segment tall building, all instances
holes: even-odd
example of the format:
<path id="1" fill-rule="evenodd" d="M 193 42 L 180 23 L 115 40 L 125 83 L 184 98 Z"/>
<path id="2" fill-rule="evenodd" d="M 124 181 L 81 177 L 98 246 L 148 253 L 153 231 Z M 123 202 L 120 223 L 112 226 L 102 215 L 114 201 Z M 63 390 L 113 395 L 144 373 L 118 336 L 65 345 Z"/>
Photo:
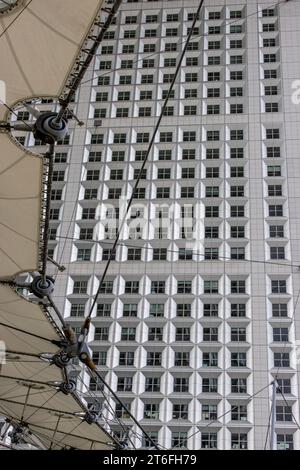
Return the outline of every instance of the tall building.
<path id="1" fill-rule="evenodd" d="M 300 200 L 299 120 L 300 115 L 298 87 L 300 75 L 299 41 L 300 1 L 273 3 L 269 0 L 211 0 L 205 1 L 153 146 L 135 195 L 131 210 L 93 312 L 89 340 L 93 358 L 106 380 L 154 439 L 164 448 L 185 447 L 192 449 L 264 449 L 272 403 L 272 381 L 277 377 L 276 428 L 278 449 L 300 449 L 299 413 L 300 373 L 297 346 L 300 336 L 300 246 L 299 204 Z M 113 26 L 108 30 L 94 62 L 77 94 L 72 110 L 85 125 L 80 127 L 72 120 L 70 136 L 57 147 L 53 182 L 49 255 L 67 269 L 62 273 L 49 265 L 56 278 L 54 301 L 77 332 L 91 306 L 124 210 L 124 201 L 130 197 L 198 6 L 198 0 L 170 1 L 124 0 Z M 101 403 L 103 397 L 97 385 L 81 373 L 81 378 Z M 140 431 L 130 439 L 137 448 L 151 445 L 141 438 Z M 116 415 L 131 426 L 125 411 L 116 406 Z M 38 107 L 48 110 L 51 105 L 44 100 Z M 115 420 L 111 427 L 121 434 L 122 430 Z M 20 132 L 19 139 L 28 146 L 39 143 L 25 141 Z M 106 403 L 103 413 L 113 419 Z"/>

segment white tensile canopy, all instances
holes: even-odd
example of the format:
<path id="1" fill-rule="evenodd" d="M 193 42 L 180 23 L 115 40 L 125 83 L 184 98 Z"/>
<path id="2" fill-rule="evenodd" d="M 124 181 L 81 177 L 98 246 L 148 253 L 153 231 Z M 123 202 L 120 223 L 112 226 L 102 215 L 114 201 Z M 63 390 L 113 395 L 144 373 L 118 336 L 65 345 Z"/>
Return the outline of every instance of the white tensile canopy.
<path id="1" fill-rule="evenodd" d="M 104 0 L 19 0 L 16 7 L 9 11 L 0 13 L 0 81 L 1 89 L 0 97 L 10 109 L 19 102 L 31 98 L 47 96 L 57 97 L 62 94 L 71 71 Z M 20 272 L 38 270 L 40 239 L 40 227 L 42 204 L 41 196 L 43 167 L 42 158 L 31 154 L 23 149 L 16 147 L 9 137 L 8 133 L 0 132 L 0 279 L 14 278 Z M 7 119 L 9 111 L 0 101 L 0 121 Z"/>
<path id="2" fill-rule="evenodd" d="M 109 449 L 114 448 L 114 439 L 98 424 L 90 425 L 82 418 L 87 409 L 77 393 L 65 394 L 56 387 L 66 379 L 62 370 L 41 355 L 57 353 L 60 349 L 59 343 L 63 338 L 61 331 L 46 308 L 24 299 L 14 289 L 0 284 L 0 340 L 5 342 L 6 354 L 6 363 L 0 364 L 0 414 L 4 416 L 14 425 L 21 424 L 38 438 L 42 448 Z M 5 10 L 5 2 L 0 1 L 0 122 L 9 121 L 9 112 L 17 103 L 36 98 L 62 96 L 71 72 L 105 0 L 7 0 L 12 5 L 12 9 Z M 37 271 L 40 265 L 41 230 L 45 183 L 43 178 L 44 164 L 42 155 L 34 155 L 15 142 L 8 131 L 2 128 L 0 132 L 0 281 L 14 279 L 18 273 Z"/>
<path id="3" fill-rule="evenodd" d="M 30 431 L 44 444 L 45 448 L 60 449 L 64 448 L 87 449 L 109 449 L 113 447 L 113 439 L 97 424 L 90 425 L 82 419 L 86 409 L 76 392 L 68 395 L 57 390 L 57 386 L 65 380 L 61 369 L 47 360 L 49 356 L 60 351 L 59 345 L 52 342 L 59 342 L 63 339 L 47 311 L 35 304 L 24 299 L 7 286 L 0 286 L 0 338 L 5 338 L 5 361 L 0 367 L 0 414 L 5 415 L 13 424 L 23 422 L 25 427 Z"/>

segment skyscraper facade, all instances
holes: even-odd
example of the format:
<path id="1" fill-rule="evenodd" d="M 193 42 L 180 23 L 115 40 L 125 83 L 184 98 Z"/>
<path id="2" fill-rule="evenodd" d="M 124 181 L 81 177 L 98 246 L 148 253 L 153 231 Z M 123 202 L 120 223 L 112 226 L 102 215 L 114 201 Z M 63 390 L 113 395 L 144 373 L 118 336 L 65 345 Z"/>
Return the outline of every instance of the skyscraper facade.
<path id="1" fill-rule="evenodd" d="M 294 1 L 273 3 L 269 0 L 206 0 L 196 25 L 144 171 L 139 175 L 153 133 L 199 4 L 198 0 L 170 1 L 124 0 L 113 24 L 106 33 L 95 60 L 76 96 L 71 109 L 84 125 L 72 121 L 70 136 L 57 146 L 52 197 L 49 256 L 67 268 L 62 272 L 49 265 L 56 278 L 54 301 L 77 332 L 90 309 L 128 200 L 138 177 L 140 181 L 117 248 L 93 310 L 88 342 L 99 371 L 151 436 L 164 448 L 215 449 L 261 449 L 265 447 L 272 404 L 272 380 L 277 379 L 276 432 L 278 449 L 300 449 L 299 410 L 300 378 L 298 344 L 300 337 L 300 246 L 299 204 L 300 200 L 299 124 L 300 120 L 300 70 L 299 43 L 300 2 Z M 111 401 L 105 402 L 99 386 L 75 365 L 84 394 L 91 403 L 93 395 L 104 405 L 103 413 L 120 436 L 124 432 L 111 411 L 127 425 L 133 426 L 123 409 Z M 138 448 L 150 446 L 137 429 L 130 442 Z M 40 109 L 50 109 L 51 100 L 36 104 Z M 34 147 L 38 142 L 26 141 L 20 132 L 19 141 Z"/>

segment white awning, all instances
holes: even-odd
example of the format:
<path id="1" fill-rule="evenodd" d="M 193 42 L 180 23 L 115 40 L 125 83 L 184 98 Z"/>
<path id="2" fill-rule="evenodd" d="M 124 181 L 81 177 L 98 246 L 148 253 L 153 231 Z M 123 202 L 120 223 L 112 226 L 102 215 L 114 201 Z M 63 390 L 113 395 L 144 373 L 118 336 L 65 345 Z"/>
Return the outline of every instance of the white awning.
<path id="1" fill-rule="evenodd" d="M 31 97 L 58 96 L 62 93 L 68 76 L 98 13 L 105 0 L 31 0 L 20 0 L 17 8 L 0 16 L 0 61 L 1 65 L 0 78 L 6 85 L 6 104 L 11 107 L 18 102 Z M 0 120 L 4 119 L 6 111 L 5 107 L 0 106 Z M 21 10 L 29 3 L 27 7 L 21 14 Z"/>
<path id="2" fill-rule="evenodd" d="M 62 337 L 47 312 L 39 306 L 28 301 L 18 295 L 10 288 L 0 285 L 0 340 L 5 340 L 5 352 L 6 363 L 0 365 L 0 414 L 11 420 L 13 424 L 23 422 L 29 430 L 45 443 L 46 447 L 54 449 L 60 449 L 64 447 L 80 449 L 109 449 L 113 447 L 113 439 L 97 424 L 90 425 L 82 419 L 86 409 L 77 393 L 66 395 L 62 392 L 57 390 L 57 385 L 65 380 L 61 369 L 45 359 L 60 350 L 59 345 L 52 342 L 61 341 Z"/>
<path id="3" fill-rule="evenodd" d="M 16 7 L 0 14 L 0 98 L 11 108 L 17 103 L 26 99 L 45 96 L 59 97 L 63 91 L 76 59 L 105 0 L 19 0 Z M 39 260 L 43 166 L 42 157 L 35 156 L 15 146 L 6 133 L 0 133 L 0 279 L 14 278 L 19 272 L 39 270 Z M 0 121 L 7 119 L 9 111 L 0 103 Z"/>
<path id="4" fill-rule="evenodd" d="M 33 155 L 17 146 L 11 140 L 8 134 L 0 133 L 0 279 L 6 279 L 13 278 L 19 273 L 38 269 L 39 259 L 40 231 L 41 214 L 43 161 L 41 157 Z"/>

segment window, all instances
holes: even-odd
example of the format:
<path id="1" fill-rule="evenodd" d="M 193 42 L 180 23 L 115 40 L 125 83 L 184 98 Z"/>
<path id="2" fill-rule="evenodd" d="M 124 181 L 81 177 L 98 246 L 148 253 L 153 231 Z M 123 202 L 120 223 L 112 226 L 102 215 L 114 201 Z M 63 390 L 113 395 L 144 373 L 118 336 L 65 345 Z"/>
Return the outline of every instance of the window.
<path id="1" fill-rule="evenodd" d="M 277 71 L 276 69 L 272 69 L 270 70 L 264 70 L 264 79 L 276 79 L 277 77 Z"/>
<path id="2" fill-rule="evenodd" d="M 127 138 L 127 134 L 125 133 L 115 133 L 114 136 L 113 143 L 116 144 L 122 144 L 126 143 Z"/>
<path id="3" fill-rule="evenodd" d="M 137 143 L 148 143 L 149 141 L 149 133 L 143 132 L 139 133 L 137 133 L 136 140 Z"/>
<path id="4" fill-rule="evenodd" d="M 176 67 L 176 58 L 165 58 L 164 61 L 164 67 Z"/>
<path id="5" fill-rule="evenodd" d="M 287 280 L 272 280 L 271 283 L 271 290 L 272 294 L 276 294 L 285 293 L 287 292 L 286 281 Z"/>
<path id="6" fill-rule="evenodd" d="M 277 60 L 276 54 L 264 54 L 263 59 L 264 59 L 264 63 L 275 63 Z"/>
<path id="7" fill-rule="evenodd" d="M 231 283 L 231 294 L 245 294 L 246 292 L 246 284 L 245 280 L 232 280 Z"/>
<path id="8" fill-rule="evenodd" d="M 231 259 L 240 260 L 244 260 L 245 258 L 245 248 L 243 247 L 231 247 Z"/>
<path id="9" fill-rule="evenodd" d="M 160 161 L 165 160 L 171 160 L 172 158 L 172 150 L 159 150 L 159 154 L 158 158 Z"/>
<path id="10" fill-rule="evenodd" d="M 187 420 L 188 418 L 188 404 L 175 404 L 174 402 L 173 406 L 172 419 L 180 419 Z"/>
<path id="11" fill-rule="evenodd" d="M 236 327 L 232 327 L 231 330 L 231 341 L 236 342 L 245 342 L 246 340 L 246 328 Z"/>
<path id="12" fill-rule="evenodd" d="M 285 247 L 270 247 L 270 258 L 273 259 L 285 259 Z"/>
<path id="13" fill-rule="evenodd" d="M 291 379 L 287 378 L 289 379 L 278 378 L 280 379 L 277 378 L 276 382 L 277 380 L 278 387 L 276 391 L 277 393 L 290 394 L 291 394 Z"/>
<path id="14" fill-rule="evenodd" d="M 230 74 L 230 80 L 235 81 L 239 81 L 243 80 L 243 71 L 231 71 Z"/>
<path id="15" fill-rule="evenodd" d="M 176 335 L 175 340 L 178 341 L 190 341 L 190 328 L 176 328 Z"/>
<path id="16" fill-rule="evenodd" d="M 220 106 L 218 105 L 207 105 L 207 114 L 210 115 L 215 115 L 220 114 Z"/>
<path id="17" fill-rule="evenodd" d="M 181 352 L 175 352 L 175 366 L 182 367 L 188 367 L 189 365 L 189 352 L 185 352 L 179 351 Z"/>
<path id="18" fill-rule="evenodd" d="M 230 49 L 238 49 L 243 47 L 243 41 L 241 40 L 230 40 Z"/>
<path id="19" fill-rule="evenodd" d="M 122 53 L 127 54 L 135 53 L 134 52 L 134 47 L 136 46 L 132 45 L 123 45 L 122 49 Z"/>
<path id="20" fill-rule="evenodd" d="M 165 281 L 152 281 L 151 284 L 151 294 L 164 294 L 165 292 Z"/>
<path id="21" fill-rule="evenodd" d="M 204 293 L 207 294 L 218 294 L 218 281 L 212 280 L 207 280 L 205 281 L 204 282 Z"/>
<path id="22" fill-rule="evenodd" d="M 153 69 L 155 67 L 155 63 L 154 59 L 143 59 L 142 63 L 142 67 L 145 68 L 149 68 Z"/>
<path id="23" fill-rule="evenodd" d="M 217 449 L 217 433 L 213 432 L 202 432 L 201 435 L 201 448 L 204 449 Z"/>
<path id="24" fill-rule="evenodd" d="M 214 248 L 208 247 L 210 248 L 205 248 L 205 252 L 204 257 L 205 260 L 217 260 L 219 256 L 219 250 L 218 248 Z"/>
<path id="25" fill-rule="evenodd" d="M 51 200 L 61 200 L 62 198 L 62 190 L 60 189 L 54 189 L 52 190 L 51 191 Z"/>
<path id="26" fill-rule="evenodd" d="M 231 211 L 230 216 L 233 217 L 244 217 L 245 215 L 245 207 L 243 206 L 231 206 Z"/>
<path id="27" fill-rule="evenodd" d="M 125 352 L 120 352 L 119 361 L 119 365 L 122 366 L 133 366 L 134 364 L 134 352 L 132 351 L 127 351 Z"/>
<path id="28" fill-rule="evenodd" d="M 183 149 L 182 154 L 182 159 L 185 160 L 194 160 L 196 156 L 196 152 L 195 149 Z"/>
<path id="29" fill-rule="evenodd" d="M 130 294 L 138 294 L 139 292 L 139 281 L 126 281 L 125 284 L 125 293 Z"/>
<path id="30" fill-rule="evenodd" d="M 55 154 L 54 163 L 65 163 L 67 162 L 68 154 L 64 152 L 58 152 L 56 153 Z"/>
<path id="31" fill-rule="evenodd" d="M 190 66 L 190 67 L 194 66 L 198 66 L 198 58 L 196 57 L 187 57 L 186 60 L 186 66 Z"/>
<path id="32" fill-rule="evenodd" d="M 123 178 L 123 170 L 114 170 L 112 169 L 110 173 L 110 179 L 113 180 L 122 180 Z"/>
<path id="33" fill-rule="evenodd" d="M 176 28 L 166 28 L 165 36 L 168 37 L 174 37 L 178 36 L 178 29 Z"/>
<path id="34" fill-rule="evenodd" d="M 111 314 L 111 304 L 107 303 L 103 303 L 105 304 L 98 304 L 97 307 L 97 317 L 109 317 Z"/>
<path id="35" fill-rule="evenodd" d="M 65 172 L 63 171 L 53 171 L 53 181 L 64 181 L 65 176 Z"/>
<path id="36" fill-rule="evenodd" d="M 78 249 L 77 254 L 77 261 L 90 261 L 91 255 L 91 249 L 90 249 L 84 248 L 86 249 Z"/>
<path id="37" fill-rule="evenodd" d="M 112 62 L 110 61 L 101 61 L 99 64 L 99 70 L 107 70 L 111 69 L 112 65 Z"/>
<path id="38" fill-rule="evenodd" d="M 288 313 L 287 308 L 287 304 L 281 303 L 275 303 L 277 304 L 272 304 L 272 315 L 275 317 L 287 317 Z"/>
<path id="39" fill-rule="evenodd" d="M 245 111 L 244 110 L 243 104 L 231 104 L 230 107 L 230 114 L 241 114 Z"/>
<path id="40" fill-rule="evenodd" d="M 121 341 L 135 341 L 136 329 L 137 328 L 129 327 L 123 327 L 121 331 Z"/>
<path id="41" fill-rule="evenodd" d="M 149 328 L 148 333 L 148 341 L 163 341 L 163 328 L 157 327 L 151 327 L 153 328 Z"/>
<path id="42" fill-rule="evenodd" d="M 198 74 L 194 72 L 193 73 L 189 72 L 185 74 L 185 82 L 188 83 L 194 82 L 198 82 Z"/>
<path id="43" fill-rule="evenodd" d="M 270 9 L 263 9 L 262 12 L 262 17 L 274 17 L 275 15 L 275 10 L 273 9 L 268 8 Z"/>
<path id="44" fill-rule="evenodd" d="M 159 404 L 157 403 L 145 403 L 144 408 L 144 419 L 159 419 Z"/>
<path id="45" fill-rule="evenodd" d="M 218 131 L 207 131 L 207 137 L 206 135 L 207 141 L 219 141 L 220 139 L 220 132 Z"/>
<path id="46" fill-rule="evenodd" d="M 217 148 L 212 149 L 208 148 L 207 150 L 206 148 L 206 159 L 210 160 L 213 159 L 219 159 L 220 153 L 219 149 Z"/>
<path id="47" fill-rule="evenodd" d="M 87 293 L 87 289 L 88 281 L 78 280 L 79 281 L 74 281 L 73 288 L 73 294 L 85 294 Z"/>
<path id="48" fill-rule="evenodd" d="M 221 48 L 221 42 L 219 41 L 208 41 L 208 50 L 216 50 Z"/>
<path id="49" fill-rule="evenodd" d="M 202 414 L 201 419 L 204 421 L 212 421 L 217 420 L 217 405 L 209 404 L 203 404 L 202 407 Z"/>
<path id="50" fill-rule="evenodd" d="M 203 313 L 204 317 L 214 317 L 218 316 L 218 304 L 204 304 L 203 309 Z"/>
<path id="51" fill-rule="evenodd" d="M 166 43 L 165 46 L 165 52 L 176 52 L 177 50 L 177 43 Z"/>
<path id="52" fill-rule="evenodd" d="M 70 316 L 77 317 L 82 317 L 84 316 L 85 308 L 85 304 L 79 303 L 74 303 L 71 305 Z"/>
<path id="53" fill-rule="evenodd" d="M 59 218 L 59 214 L 60 210 L 58 209 L 50 209 L 50 220 L 58 220 Z"/>
<path id="54" fill-rule="evenodd" d="M 138 304 L 127 304 L 127 303 L 123 305 L 123 316 L 126 317 L 136 317 L 137 315 Z"/>
<path id="55" fill-rule="evenodd" d="M 277 176 L 281 176 L 281 166 L 279 165 L 268 165 L 267 170 L 267 175 L 271 177 Z"/>
<path id="56" fill-rule="evenodd" d="M 281 205 L 269 205 L 269 216 L 272 217 L 282 217 L 283 215 L 283 206 Z"/>
<path id="57" fill-rule="evenodd" d="M 205 237 L 206 239 L 210 239 L 219 238 L 219 228 L 217 227 L 205 227 Z"/>
<path id="58" fill-rule="evenodd" d="M 91 240 L 93 237 L 93 229 L 91 228 L 81 228 L 80 231 L 79 239 L 82 240 Z"/>
<path id="59" fill-rule="evenodd" d="M 180 431 L 176 432 L 172 432 L 171 441 L 171 447 L 174 448 L 178 449 L 179 448 L 187 448 L 187 432 L 185 431 Z"/>
<path id="60" fill-rule="evenodd" d="M 247 439 L 247 433 L 232 433 L 231 436 L 231 448 L 233 449 L 237 449 L 244 450 L 248 448 Z"/>
<path id="61" fill-rule="evenodd" d="M 202 366 L 205 367 L 218 367 L 218 353 L 216 352 L 203 352 L 202 361 Z"/>
<path id="62" fill-rule="evenodd" d="M 177 304 L 177 306 L 176 315 L 179 317 L 190 317 L 191 315 L 191 304 Z"/>
<path id="63" fill-rule="evenodd" d="M 173 140 L 173 133 L 171 132 L 161 132 L 160 135 L 160 142 L 172 142 Z"/>
<path id="64" fill-rule="evenodd" d="M 220 65 L 221 63 L 221 57 L 219 56 L 209 56 L 208 59 L 208 64 L 209 66 L 214 65 Z M 211 81 L 215 81 L 213 80 L 208 80 Z M 211 79 L 211 74 L 210 77 Z"/>
<path id="65" fill-rule="evenodd" d="M 243 64 L 243 56 L 241 55 L 231 55 L 230 58 L 230 64 L 233 65 L 238 65 Z"/>
<path id="66" fill-rule="evenodd" d="M 142 250 L 137 248 L 128 248 L 128 251 L 127 260 L 132 261 L 142 260 L 141 259 Z"/>
<path id="67" fill-rule="evenodd" d="M 133 377 L 128 377 L 128 376 L 126 377 L 118 377 L 117 388 L 118 391 L 129 392 L 133 391 L 132 390 Z"/>
<path id="68" fill-rule="evenodd" d="M 147 352 L 147 360 L 146 365 L 149 366 L 161 366 L 162 358 L 162 353 L 160 352 Z"/>
<path id="69" fill-rule="evenodd" d="M 291 434 L 277 434 L 277 450 L 292 450 L 294 449 L 293 440 L 293 435 Z"/>
<path id="70" fill-rule="evenodd" d="M 242 303 L 237 304 L 233 303 L 235 304 L 231 304 L 231 317 L 245 317 L 246 315 L 246 305 Z"/>
<path id="71" fill-rule="evenodd" d="M 159 198 L 165 198 L 169 199 L 170 195 L 170 188 L 164 187 L 162 188 L 157 188 L 156 197 Z"/>
<path id="72" fill-rule="evenodd" d="M 174 380 L 174 386 L 173 391 L 179 393 L 187 393 L 189 390 L 189 378 L 181 377 L 175 377 Z"/>
<path id="73" fill-rule="evenodd" d="M 151 438 L 152 442 L 147 438 L 145 437 L 143 437 L 142 446 L 146 448 L 153 447 L 152 441 L 153 442 L 157 443 L 158 441 L 158 431 L 150 431 L 149 433 L 148 431 L 148 436 Z"/>
<path id="74" fill-rule="evenodd" d="M 196 141 L 196 132 L 194 131 L 184 131 L 183 134 L 183 141 L 185 142 L 189 142 Z"/>
<path id="75" fill-rule="evenodd" d="M 197 115 L 197 106 L 193 105 L 186 105 L 188 106 L 184 106 L 184 115 L 190 116 L 193 115 Z"/>
<path id="76" fill-rule="evenodd" d="M 150 312 L 149 312 L 151 317 L 163 317 L 164 315 L 164 304 L 150 304 Z"/>
<path id="77" fill-rule="evenodd" d="M 112 161 L 124 161 L 125 157 L 125 152 L 123 151 L 113 151 L 112 154 Z"/>
<path id="78" fill-rule="evenodd" d="M 218 341 L 218 328 L 216 327 L 211 327 L 207 328 L 203 328 L 203 341 L 213 342 L 214 341 Z"/>
<path id="79" fill-rule="evenodd" d="M 289 353 L 274 353 L 274 367 L 282 368 L 286 367 L 290 367 L 290 362 Z"/>
<path id="80" fill-rule="evenodd" d="M 288 342 L 289 340 L 289 333 L 288 328 L 280 327 L 282 328 L 273 328 L 273 341 L 276 342 Z"/>
<path id="81" fill-rule="evenodd" d="M 191 294 L 192 290 L 192 281 L 178 281 L 177 284 L 177 293 L 180 294 Z"/>
<path id="82" fill-rule="evenodd" d="M 171 90 L 171 92 L 168 90 L 162 90 L 162 99 L 166 99 L 167 96 L 169 96 L 169 99 L 174 99 L 175 97 L 175 90 Z"/>
<path id="83" fill-rule="evenodd" d="M 97 82 L 98 86 L 106 86 L 110 85 L 110 77 L 106 76 L 100 76 L 99 78 L 98 76 L 98 80 Z M 104 100 L 103 101 L 108 101 L 106 100 L 108 99 Z M 98 101 L 97 99 L 96 101 Z M 99 100 L 101 101 L 103 100 Z"/>
<path id="84" fill-rule="evenodd" d="M 154 79 L 153 75 L 142 75 L 141 79 L 141 83 L 144 84 L 152 84 L 154 80 Z"/>
<path id="85" fill-rule="evenodd" d="M 181 198 L 193 198 L 194 196 L 194 187 L 182 187 L 181 190 Z"/>
<path id="86" fill-rule="evenodd" d="M 95 330 L 94 340 L 97 341 L 108 341 L 109 329 L 108 327 L 96 327 Z"/>
<path id="87" fill-rule="evenodd" d="M 124 33 L 124 39 L 134 39 L 136 36 L 136 31 L 134 30 L 125 30 Z"/>
<path id="88" fill-rule="evenodd" d="M 231 381 L 231 393 L 246 394 L 247 392 L 247 379 L 245 378 L 232 378 Z"/>
<path id="89" fill-rule="evenodd" d="M 94 363 L 97 365 L 101 365 L 104 366 L 106 365 L 107 357 L 107 352 L 105 351 L 94 351 L 93 354 L 92 358 Z"/>
<path id="90" fill-rule="evenodd" d="M 276 406 L 276 421 L 280 421 L 291 422 L 293 421 L 293 417 L 291 407 L 289 406 Z"/>
<path id="91" fill-rule="evenodd" d="M 234 178 L 244 177 L 244 167 L 240 166 L 238 167 L 232 166 L 230 170 L 230 176 Z"/>
<path id="92" fill-rule="evenodd" d="M 130 92 L 124 91 L 125 92 L 122 91 L 118 92 L 118 101 L 130 101 Z"/>
<path id="93" fill-rule="evenodd" d="M 213 377 L 209 378 L 204 378 L 203 376 L 202 381 L 202 393 L 217 393 L 218 391 L 218 379 Z"/>
<path id="94" fill-rule="evenodd" d="M 230 34 L 237 34 L 242 33 L 242 25 L 231 25 L 230 28 Z"/>
<path id="95" fill-rule="evenodd" d="M 108 199 L 119 199 L 121 196 L 121 188 L 110 188 L 108 194 Z"/>
<path id="96" fill-rule="evenodd" d="M 179 248 L 179 260 L 192 260 L 193 258 L 193 250 L 191 249 Z"/>
<path id="97" fill-rule="evenodd" d="M 233 197 L 244 197 L 244 186 L 231 186 L 230 189 L 230 196 Z"/>
<path id="98" fill-rule="evenodd" d="M 243 158 L 244 156 L 244 149 L 242 148 L 231 148 L 230 151 L 230 158 Z"/>
<path id="99" fill-rule="evenodd" d="M 211 20 L 217 20 L 221 19 L 221 12 L 219 11 L 213 11 L 209 12 L 209 14 L 208 19 Z"/>
<path id="100" fill-rule="evenodd" d="M 160 378 L 158 377 L 146 377 L 146 382 L 145 391 L 148 392 L 159 392 L 160 390 Z"/>
<path id="101" fill-rule="evenodd" d="M 246 367 L 247 365 L 247 356 L 245 352 L 232 352 L 231 355 L 231 367 Z"/>
<path id="102" fill-rule="evenodd" d="M 272 113 L 279 112 L 279 104 L 277 103 L 266 103 L 265 106 L 265 112 L 268 113 Z"/>

